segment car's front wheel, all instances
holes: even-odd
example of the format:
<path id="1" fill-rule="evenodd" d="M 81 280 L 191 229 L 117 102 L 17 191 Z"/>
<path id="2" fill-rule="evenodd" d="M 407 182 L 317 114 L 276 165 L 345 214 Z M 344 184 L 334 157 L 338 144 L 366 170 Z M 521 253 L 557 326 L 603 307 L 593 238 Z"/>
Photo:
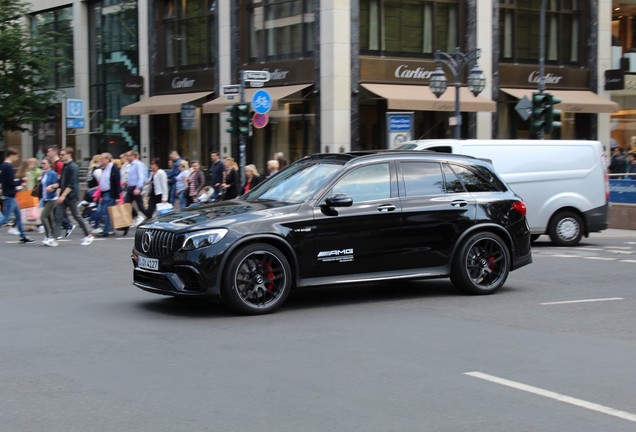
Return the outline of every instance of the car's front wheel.
<path id="1" fill-rule="evenodd" d="M 454 259 L 451 274 L 451 281 L 457 288 L 467 293 L 481 295 L 494 293 L 502 287 L 508 277 L 510 266 L 510 254 L 508 248 L 504 242 L 498 235 L 488 232 L 481 232 L 471 236 L 462 243 Z"/>
<path id="2" fill-rule="evenodd" d="M 259 243 L 244 246 L 233 254 L 225 271 L 221 290 L 223 300 L 229 307 L 238 312 L 251 315 L 264 314 L 272 312 L 282 305 L 289 293 L 292 283 L 291 269 L 287 260 L 283 253 L 271 245 Z"/>

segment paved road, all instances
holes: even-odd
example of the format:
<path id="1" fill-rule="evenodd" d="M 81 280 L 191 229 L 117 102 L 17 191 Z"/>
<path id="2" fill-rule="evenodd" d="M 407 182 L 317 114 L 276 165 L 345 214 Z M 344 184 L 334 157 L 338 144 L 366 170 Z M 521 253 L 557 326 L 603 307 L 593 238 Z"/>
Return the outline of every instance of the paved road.
<path id="1" fill-rule="evenodd" d="M 636 263 L 636 232 L 613 230 L 594 235 L 577 248 L 555 248 L 539 239 L 534 250 L 534 264 L 512 273 L 505 289 L 495 296 L 475 297 L 459 295 L 446 280 L 327 289 L 315 289 L 292 294 L 281 312 L 263 317 L 236 317 L 218 305 L 162 298 L 131 287 L 130 238 L 109 238 L 81 248 L 78 232 L 56 249 L 35 245 L 19 245 L 2 230 L 0 246 L 0 430 L 28 432 L 199 431 L 458 431 L 607 432 L 636 430 L 636 341 L 634 270 Z"/>

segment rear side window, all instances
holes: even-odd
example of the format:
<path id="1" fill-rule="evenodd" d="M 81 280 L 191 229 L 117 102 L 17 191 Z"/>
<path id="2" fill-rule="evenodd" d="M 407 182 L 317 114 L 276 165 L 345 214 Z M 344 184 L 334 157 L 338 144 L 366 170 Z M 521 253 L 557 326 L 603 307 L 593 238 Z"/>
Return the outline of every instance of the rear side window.
<path id="1" fill-rule="evenodd" d="M 407 197 L 444 194 L 445 193 L 444 182 L 440 164 L 436 162 L 402 162 L 400 164 L 405 192 Z"/>
<path id="2" fill-rule="evenodd" d="M 507 190 L 505 186 L 491 171 L 484 167 L 476 165 L 471 167 L 471 169 L 457 164 L 450 164 L 454 172 L 468 192 L 499 192 Z"/>
<path id="3" fill-rule="evenodd" d="M 465 193 L 466 190 L 461 182 L 455 173 L 450 167 L 447 163 L 443 164 L 443 169 L 445 180 L 445 185 L 447 193 Z"/>

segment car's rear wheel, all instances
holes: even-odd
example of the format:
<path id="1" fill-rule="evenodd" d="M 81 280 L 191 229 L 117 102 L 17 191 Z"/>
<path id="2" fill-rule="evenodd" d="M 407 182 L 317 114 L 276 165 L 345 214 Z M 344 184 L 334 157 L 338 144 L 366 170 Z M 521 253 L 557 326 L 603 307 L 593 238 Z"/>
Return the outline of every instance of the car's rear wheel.
<path id="1" fill-rule="evenodd" d="M 283 253 L 273 246 L 266 244 L 252 244 L 243 247 L 234 253 L 230 259 L 223 278 L 222 295 L 223 300 L 229 307 L 238 312 L 251 315 L 264 314 L 272 312 L 282 305 L 289 293 L 292 283 L 291 269 L 287 260 Z"/>
<path id="2" fill-rule="evenodd" d="M 583 235 L 583 225 L 581 217 L 576 213 L 569 211 L 562 211 L 554 216 L 549 224 L 548 233 L 553 243 L 559 246 L 573 246 L 579 243 Z"/>
<path id="3" fill-rule="evenodd" d="M 469 294 L 481 295 L 494 293 L 502 287 L 508 277 L 510 266 L 510 254 L 508 248 L 504 242 L 498 235 L 488 232 L 481 232 L 473 235 L 463 242 L 454 258 L 451 274 L 451 280 L 457 288 Z"/>

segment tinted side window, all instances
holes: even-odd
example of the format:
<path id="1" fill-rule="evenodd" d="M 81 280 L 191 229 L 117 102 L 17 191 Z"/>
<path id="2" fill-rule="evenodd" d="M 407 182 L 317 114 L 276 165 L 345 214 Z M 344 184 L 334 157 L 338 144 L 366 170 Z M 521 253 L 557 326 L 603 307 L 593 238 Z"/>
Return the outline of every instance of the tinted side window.
<path id="1" fill-rule="evenodd" d="M 354 203 L 366 201 L 385 199 L 390 198 L 390 176 L 389 163 L 381 163 L 357 168 L 346 174 L 339 180 L 333 188 L 333 194 L 343 193 L 352 197 Z"/>
<path id="2" fill-rule="evenodd" d="M 466 190 L 455 173 L 446 162 L 443 166 L 443 171 L 445 179 L 445 185 L 447 193 L 462 193 L 466 192 Z"/>
<path id="3" fill-rule="evenodd" d="M 453 170 L 468 192 L 486 192 L 501 191 L 501 189 L 488 181 L 476 173 L 465 167 L 455 164 L 451 164 Z"/>
<path id="4" fill-rule="evenodd" d="M 428 195 L 445 194 L 444 186 L 444 182 L 441 169 L 440 164 L 435 162 L 403 162 L 400 164 L 406 195 L 407 197 Z"/>

